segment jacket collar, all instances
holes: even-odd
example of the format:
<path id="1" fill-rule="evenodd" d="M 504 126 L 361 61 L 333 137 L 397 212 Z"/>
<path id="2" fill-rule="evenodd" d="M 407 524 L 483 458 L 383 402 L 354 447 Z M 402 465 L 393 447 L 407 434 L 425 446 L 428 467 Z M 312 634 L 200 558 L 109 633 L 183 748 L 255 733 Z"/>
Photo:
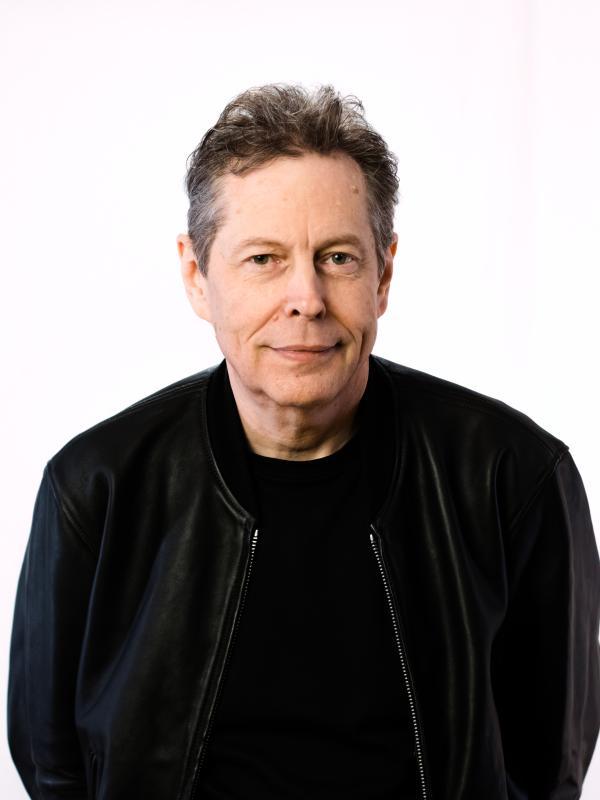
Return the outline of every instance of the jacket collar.
<path id="1" fill-rule="evenodd" d="M 395 485 L 399 458 L 399 423 L 391 383 L 384 366 L 376 357 L 370 355 L 368 384 L 360 402 L 358 413 L 358 433 L 366 476 L 365 489 L 371 519 L 374 523 L 383 515 L 388 504 L 391 486 Z M 230 383 L 225 359 L 210 374 L 207 393 L 207 424 L 209 440 L 218 471 L 223 481 L 246 516 L 258 518 L 257 494 L 250 462 L 250 449 L 246 438 Z"/>

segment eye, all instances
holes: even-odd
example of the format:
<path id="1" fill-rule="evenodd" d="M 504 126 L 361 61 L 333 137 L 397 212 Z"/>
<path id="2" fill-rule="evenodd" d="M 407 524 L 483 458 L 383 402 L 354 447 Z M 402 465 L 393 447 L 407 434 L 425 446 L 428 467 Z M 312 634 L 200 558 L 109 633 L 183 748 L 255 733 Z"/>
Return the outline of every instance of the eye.
<path id="1" fill-rule="evenodd" d="M 325 260 L 331 259 L 333 265 L 338 266 L 344 266 L 354 261 L 353 257 L 343 252 L 336 252 L 329 255 Z"/>
<path id="2" fill-rule="evenodd" d="M 268 254 L 260 254 L 251 256 L 251 260 L 256 264 L 262 266 L 266 265 L 268 263 L 268 259 L 272 257 Z"/>

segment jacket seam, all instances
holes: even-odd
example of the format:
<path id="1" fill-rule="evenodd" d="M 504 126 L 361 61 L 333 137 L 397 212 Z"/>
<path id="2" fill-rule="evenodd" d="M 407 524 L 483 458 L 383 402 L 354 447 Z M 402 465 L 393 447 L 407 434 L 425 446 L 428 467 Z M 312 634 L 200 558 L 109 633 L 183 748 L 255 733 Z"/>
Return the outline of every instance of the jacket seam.
<path id="1" fill-rule="evenodd" d="M 570 451 L 566 444 L 563 449 L 558 453 L 542 474 L 536 483 L 532 491 L 521 507 L 516 513 L 508 528 L 507 534 L 510 536 L 534 503 L 543 488 L 551 478 L 565 455 Z"/>
<path id="2" fill-rule="evenodd" d="M 51 461 L 46 464 L 46 470 L 48 477 L 48 481 L 53 499 L 57 507 L 67 520 L 77 537 L 92 557 L 95 558 L 96 554 L 85 536 L 83 527 L 78 521 L 67 505 L 63 503 L 56 485 L 56 481 L 53 472 Z"/>
<path id="3" fill-rule="evenodd" d="M 506 421 L 513 422 L 536 439 L 553 455 L 557 455 L 557 450 L 536 430 L 516 415 L 527 416 L 518 409 L 491 397 L 482 394 L 477 398 L 473 398 L 473 403 L 465 399 L 461 391 L 450 388 L 445 391 L 440 391 L 426 385 L 424 381 L 417 387 L 413 382 L 407 382 L 402 374 L 390 368 L 383 362 L 382 365 L 394 380 L 398 381 L 413 394 L 418 391 L 443 400 L 457 406 L 472 409 Z M 503 403 L 507 408 L 507 412 L 495 407 L 494 403 Z M 562 450 L 558 450 L 558 455 L 562 454 Z M 538 424 L 531 419 L 534 426 Z M 468 389 L 464 387 L 466 391 L 474 391 Z M 515 416 L 511 416 L 512 411 Z M 563 442 L 559 443 L 564 446 Z"/>
<path id="4" fill-rule="evenodd" d="M 140 400 L 133 404 L 100 421 L 74 436 L 69 440 L 68 444 L 71 444 L 94 431 L 100 430 L 106 424 L 123 419 L 150 405 L 157 403 L 165 399 L 169 399 L 173 396 L 177 395 L 184 396 L 188 394 L 200 393 L 202 390 L 202 385 L 193 385 L 195 386 L 175 389 L 155 397 L 151 397 Z"/>
<path id="5" fill-rule="evenodd" d="M 556 448 L 549 444 L 544 437 L 522 420 L 517 417 L 513 417 L 499 409 L 489 406 L 485 402 L 479 403 L 473 402 L 471 403 L 460 398 L 446 395 L 433 389 L 423 388 L 423 392 L 450 402 L 457 406 L 477 411 L 505 421 L 508 420 L 517 424 L 526 433 L 530 434 L 537 440 L 553 455 L 557 454 Z M 515 409 L 511 409 L 519 414 L 523 413 Z"/>
<path id="6" fill-rule="evenodd" d="M 209 415 L 208 402 L 208 379 L 205 384 L 200 387 L 200 433 L 208 460 L 209 468 L 215 481 L 222 491 L 224 501 L 233 515 L 242 522 L 245 528 L 249 523 L 253 528 L 256 524 L 256 519 L 239 501 L 226 481 L 217 461 L 210 435 L 208 420 Z"/>
<path id="7" fill-rule="evenodd" d="M 180 388 L 166 392 L 159 396 L 143 399 L 109 417 L 97 424 L 101 426 L 106 423 L 130 416 L 140 410 L 166 399 L 170 399 L 175 395 L 184 396 L 191 394 L 199 394 L 203 391 L 203 386 L 195 385 L 191 387 Z"/>
<path id="8" fill-rule="evenodd" d="M 155 395 L 140 399 L 113 416 L 127 415 L 134 412 L 139 408 L 167 399 L 177 394 L 184 395 L 202 391 L 203 387 L 201 382 L 197 379 L 193 384 L 164 390 Z M 112 416 L 107 419 L 112 419 Z"/>

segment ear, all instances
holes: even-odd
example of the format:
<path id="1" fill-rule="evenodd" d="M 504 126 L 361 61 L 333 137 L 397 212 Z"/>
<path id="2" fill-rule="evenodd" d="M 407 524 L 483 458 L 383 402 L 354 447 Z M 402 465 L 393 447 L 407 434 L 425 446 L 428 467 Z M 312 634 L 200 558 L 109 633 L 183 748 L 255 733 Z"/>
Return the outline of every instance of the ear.
<path id="1" fill-rule="evenodd" d="M 207 278 L 200 271 L 189 235 L 180 233 L 177 237 L 177 245 L 180 262 L 181 273 L 187 296 L 196 314 L 208 322 L 212 322 L 208 294 L 208 285 Z"/>
<path id="2" fill-rule="evenodd" d="M 393 260 L 396 254 L 398 239 L 398 235 L 393 233 L 392 241 L 385 254 L 385 264 L 384 269 L 379 281 L 377 292 L 377 316 L 380 317 L 385 311 L 387 307 L 389 292 L 393 271 Z"/>

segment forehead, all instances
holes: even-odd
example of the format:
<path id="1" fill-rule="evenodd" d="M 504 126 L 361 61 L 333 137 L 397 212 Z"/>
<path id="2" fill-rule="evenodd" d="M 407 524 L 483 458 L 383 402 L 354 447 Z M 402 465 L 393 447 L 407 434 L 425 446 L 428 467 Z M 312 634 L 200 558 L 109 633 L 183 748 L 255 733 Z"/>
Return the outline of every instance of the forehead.
<path id="1" fill-rule="evenodd" d="M 369 226 L 366 180 L 358 164 L 346 154 L 323 155 L 309 153 L 296 157 L 279 157 L 243 175 L 226 174 L 219 181 L 219 198 L 223 213 L 226 232 L 232 235 L 249 225 L 253 226 L 260 222 L 264 226 L 281 230 L 270 231 L 274 235 L 284 235 L 287 229 L 296 225 L 308 225 L 312 230 L 344 223 L 359 227 Z"/>

